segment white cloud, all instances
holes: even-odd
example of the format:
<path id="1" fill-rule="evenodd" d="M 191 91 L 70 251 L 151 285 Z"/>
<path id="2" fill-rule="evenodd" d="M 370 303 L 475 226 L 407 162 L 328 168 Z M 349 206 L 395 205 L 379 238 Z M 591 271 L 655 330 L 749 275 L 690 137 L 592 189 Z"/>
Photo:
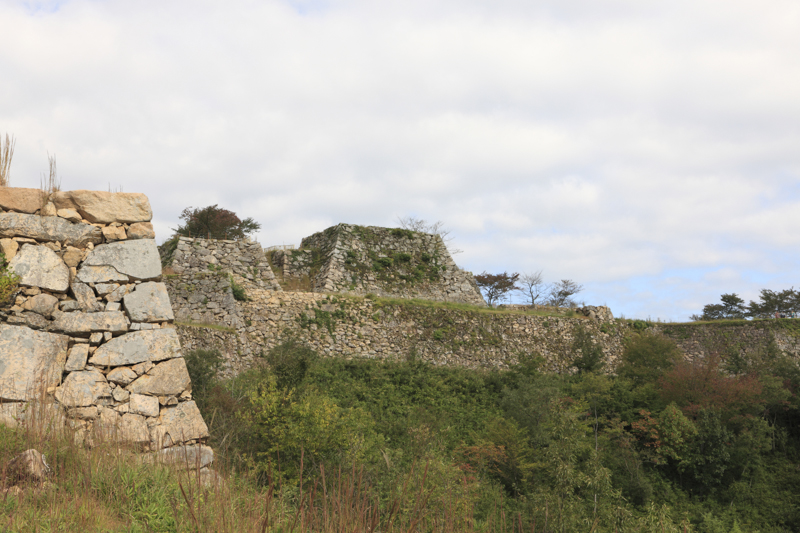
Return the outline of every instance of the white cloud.
<path id="1" fill-rule="evenodd" d="M 756 295 L 761 283 L 792 284 L 800 222 L 800 96 L 800 6 L 787 0 L 759 3 L 749 0 L 682 0 L 646 2 L 626 0 L 495 1 L 330 1 L 130 2 L 78 0 L 36 3 L 0 0 L 0 132 L 13 132 L 19 140 L 11 178 L 18 186 L 37 186 L 49 150 L 56 153 L 65 187 L 141 191 L 151 196 L 158 235 L 165 238 L 183 208 L 217 203 L 264 224 L 259 239 L 264 244 L 298 243 L 302 237 L 338 222 L 392 225 L 399 214 L 444 220 L 453 230 L 463 266 L 473 270 L 544 270 L 548 279 L 573 278 L 587 285 L 586 299 L 603 299 L 627 315 L 686 317 L 727 291 Z"/>

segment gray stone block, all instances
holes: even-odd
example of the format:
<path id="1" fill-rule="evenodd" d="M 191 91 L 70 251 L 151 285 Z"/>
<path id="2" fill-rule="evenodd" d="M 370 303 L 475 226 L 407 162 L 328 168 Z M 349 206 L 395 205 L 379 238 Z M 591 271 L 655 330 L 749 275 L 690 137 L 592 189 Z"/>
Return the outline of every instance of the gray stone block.
<path id="1" fill-rule="evenodd" d="M 159 361 L 181 357 L 180 342 L 177 334 L 174 329 L 161 329 L 148 331 L 134 331 L 113 339 L 99 347 L 90 359 L 90 363 L 104 367 L 108 366 L 112 367 L 133 365 L 147 361 Z"/>
<path id="2" fill-rule="evenodd" d="M 83 266 L 105 266 L 112 267 L 118 272 L 138 280 L 160 280 L 161 272 L 160 257 L 154 239 L 143 239 L 115 242 L 96 246 L 83 262 Z"/>
<path id="3" fill-rule="evenodd" d="M 123 301 L 127 314 L 132 322 L 154 322 L 173 321 L 174 317 L 166 287 L 163 283 L 151 282 L 147 282 L 137 285 L 134 291 L 130 292 L 124 296 Z"/>
<path id="4" fill-rule="evenodd" d="M 0 237 L 11 237 L 20 236 L 46 242 L 56 242 L 77 247 L 84 247 L 89 243 L 97 244 L 102 242 L 102 232 L 100 228 L 87 224 L 74 224 L 62 218 L 56 217 L 41 217 L 37 215 L 16 213 L 0 213 Z"/>
<path id="5" fill-rule="evenodd" d="M 65 336 L 46 332 L 35 331 L 25 327 L 18 327 L 0 324 L 0 399 L 8 401 L 25 401 L 37 399 L 49 388 L 59 384 L 66 360 L 69 339 Z"/>
<path id="6" fill-rule="evenodd" d="M 59 256 L 53 251 L 43 246 L 26 244 L 9 264 L 9 269 L 20 277 L 20 285 L 36 287 L 62 293 L 67 290 L 69 283 L 69 269 Z"/>

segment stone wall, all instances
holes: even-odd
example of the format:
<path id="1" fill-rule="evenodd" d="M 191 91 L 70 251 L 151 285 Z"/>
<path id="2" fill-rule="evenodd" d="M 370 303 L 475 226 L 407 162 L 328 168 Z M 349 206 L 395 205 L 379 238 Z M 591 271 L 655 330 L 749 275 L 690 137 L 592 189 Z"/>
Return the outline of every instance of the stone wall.
<path id="1" fill-rule="evenodd" d="M 266 259 L 262 247 L 257 242 L 226 240 L 220 240 L 179 237 L 170 267 L 172 271 L 180 276 L 219 271 L 237 275 L 260 287 L 270 288 L 274 290 L 281 290 Z"/>
<path id="2" fill-rule="evenodd" d="M 408 303 L 388 304 L 368 298 L 330 294 L 277 291 L 249 288 L 250 302 L 236 302 L 243 325 L 235 332 L 179 326 L 178 331 L 185 349 L 221 349 L 227 359 L 223 375 L 234 375 L 255 364 L 259 355 L 291 337 L 315 348 L 322 356 L 341 357 L 391 358 L 412 356 L 431 363 L 472 367 L 505 368 L 517 362 L 521 355 L 539 354 L 544 358 L 548 371 L 567 372 L 575 356 L 575 334 L 581 328 L 590 336 L 591 342 L 600 346 L 611 368 L 622 351 L 622 340 L 629 331 L 624 323 L 603 324 L 584 317 L 546 317 L 514 312 L 469 311 Z"/>
<path id="3" fill-rule="evenodd" d="M 470 303 L 476 305 L 486 305 L 471 273 L 460 269 L 454 262 L 440 236 L 405 230 L 340 224 L 303 239 L 301 249 L 317 251 L 321 257 L 319 270 L 312 282 L 316 291 L 346 293 L 360 295 L 373 294 L 411 299 L 416 298 L 438 301 Z"/>
<path id="4" fill-rule="evenodd" d="M 59 192 L 47 196 L 40 190 L 0 188 L 0 246 L 9 261 L 9 271 L 19 276 L 19 287 L 0 313 L 0 421 L 11 425 L 27 420 L 38 407 L 45 406 L 74 430 L 76 438 L 91 445 L 108 438 L 150 451 L 166 459 L 179 459 L 183 453 L 199 454 L 203 467 L 212 461 L 213 451 L 201 444 L 209 432 L 191 396 L 191 383 L 173 321 L 173 312 L 165 285 L 161 281 L 161 265 L 151 221 L 152 213 L 148 199 L 142 194 L 83 191 Z"/>
<path id="5" fill-rule="evenodd" d="M 746 358 L 753 357 L 765 352 L 773 341 L 778 349 L 794 358 L 800 358 L 800 320 L 785 319 L 775 320 L 735 321 L 722 321 L 715 323 L 687 324 L 665 324 L 656 326 L 656 330 L 673 340 L 689 359 L 702 359 L 714 352 L 724 358 L 734 355 Z"/>

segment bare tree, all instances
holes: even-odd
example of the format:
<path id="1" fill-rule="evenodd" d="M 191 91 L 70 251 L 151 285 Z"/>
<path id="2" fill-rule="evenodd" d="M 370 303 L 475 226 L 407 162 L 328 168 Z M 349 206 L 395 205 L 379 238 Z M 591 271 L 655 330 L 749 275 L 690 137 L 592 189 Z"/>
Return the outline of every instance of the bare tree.
<path id="1" fill-rule="evenodd" d="M 532 306 L 536 305 L 538 299 L 544 297 L 547 287 L 544 282 L 541 269 L 539 271 L 531 273 L 523 273 L 518 280 L 520 285 L 518 290 L 523 293 Z"/>
<path id="2" fill-rule="evenodd" d="M 403 229 L 419 232 L 439 235 L 447 248 L 451 255 L 462 253 L 462 250 L 452 247 L 451 243 L 454 238 L 450 235 L 451 231 L 444 227 L 444 222 L 438 221 L 430 223 L 423 219 L 416 218 L 411 216 L 405 217 L 398 217 L 397 221 Z"/>
<path id="3" fill-rule="evenodd" d="M 560 280 L 562 281 L 551 284 L 548 289 L 549 290 L 547 302 L 549 305 L 557 307 L 574 307 L 577 303 L 570 297 L 582 291 L 584 287 L 571 280 Z"/>
<path id="4" fill-rule="evenodd" d="M 10 183 L 10 166 L 13 156 L 16 140 L 13 136 L 9 137 L 6 133 L 4 143 L 2 138 L 0 138 L 0 187 L 7 187 Z"/>

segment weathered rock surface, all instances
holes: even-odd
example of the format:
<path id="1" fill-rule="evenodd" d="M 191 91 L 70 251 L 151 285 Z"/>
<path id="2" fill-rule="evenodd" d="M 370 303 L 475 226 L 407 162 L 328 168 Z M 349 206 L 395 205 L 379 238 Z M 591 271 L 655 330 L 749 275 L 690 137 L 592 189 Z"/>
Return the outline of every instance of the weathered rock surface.
<path id="1" fill-rule="evenodd" d="M 159 402 L 156 397 L 138 394 L 131 394 L 129 398 L 129 412 L 150 417 L 154 417 L 159 415 Z"/>
<path id="2" fill-rule="evenodd" d="M 174 317 L 168 293 L 164 283 L 152 282 L 147 282 L 136 286 L 135 290 L 125 295 L 123 299 L 125 309 L 129 317 L 132 322 L 152 322 L 173 321 Z"/>
<path id="3" fill-rule="evenodd" d="M 81 310 L 85 312 L 92 312 L 99 311 L 101 307 L 97 299 L 93 290 L 87 284 L 80 282 L 73 282 L 70 287 L 75 298 L 79 305 Z"/>
<path id="4" fill-rule="evenodd" d="M 85 368 L 88 356 L 89 349 L 89 345 L 85 343 L 75 344 L 69 351 L 69 353 L 64 370 L 68 372 L 79 371 L 83 370 Z"/>
<path id="5" fill-rule="evenodd" d="M 26 401 L 36 399 L 48 388 L 59 384 L 66 359 L 69 339 L 62 335 L 32 330 L 28 328 L 0 324 L 0 399 L 8 401 Z"/>
<path id="6" fill-rule="evenodd" d="M 133 393 L 153 395 L 177 395 L 181 393 L 190 386 L 190 379 L 183 356 L 159 364 L 155 366 L 146 374 L 141 376 L 129 385 L 126 390 Z"/>
<path id="7" fill-rule="evenodd" d="M 180 342 L 177 334 L 173 328 L 131 332 L 125 335 L 113 339 L 100 346 L 90 359 L 90 364 L 104 367 L 108 366 L 112 367 L 132 365 L 148 361 L 159 361 L 181 357 Z"/>
<path id="8" fill-rule="evenodd" d="M 102 230 L 98 227 L 83 223 L 73 224 L 60 217 L 43 217 L 35 215 L 8 212 L 10 213 L 0 213 L 0 237 L 12 237 L 17 236 L 26 237 L 45 242 L 57 242 L 78 247 L 83 247 L 89 243 L 97 244 L 102 242 Z"/>
<path id="9" fill-rule="evenodd" d="M 6 210 L 19 211 L 17 212 L 32 214 L 42 207 L 43 196 L 44 192 L 40 189 L 3 187 L 0 190 L 0 207 Z"/>
<path id="10" fill-rule="evenodd" d="M 28 408 L 29 404 L 25 402 L 12 402 L 7 403 L 0 403 L 0 423 L 9 427 L 14 428 L 18 426 L 20 421 L 24 418 L 26 409 Z"/>
<path id="11" fill-rule="evenodd" d="M 172 465 L 192 469 L 199 468 L 203 468 L 211 464 L 214 458 L 214 453 L 212 448 L 204 445 L 188 445 L 186 446 L 177 446 L 148 454 L 144 458 L 145 461 L 153 463 Z"/>
<path id="12" fill-rule="evenodd" d="M 58 402 L 67 407 L 87 407 L 97 403 L 98 399 L 111 396 L 111 390 L 104 376 L 99 370 L 89 370 L 79 371 L 68 374 L 61 386 L 56 389 L 55 396 Z"/>
<path id="13" fill-rule="evenodd" d="M 177 406 L 163 409 L 159 417 L 159 424 L 151 428 L 151 441 L 155 448 L 162 448 L 192 440 L 209 437 L 208 429 L 194 401 L 182 402 Z"/>
<path id="14" fill-rule="evenodd" d="M 43 246 L 37 246 L 26 244 L 9 264 L 9 269 L 20 277 L 20 285 L 25 286 L 37 287 L 55 292 L 65 292 L 69 284 L 69 269 L 59 256 L 51 250 Z"/>
<path id="15" fill-rule="evenodd" d="M 64 218 L 73 223 L 78 223 L 82 221 L 82 217 L 80 215 L 75 209 L 71 209 L 67 208 L 68 209 L 57 209 L 56 215 L 60 217 Z"/>
<path id="16" fill-rule="evenodd" d="M 117 437 L 119 441 L 137 444 L 147 444 L 150 440 L 150 433 L 145 419 L 143 416 L 133 413 L 127 413 L 122 415 L 118 431 Z"/>
<path id="17" fill-rule="evenodd" d="M 128 239 L 155 239 L 155 233 L 152 224 L 149 222 L 141 222 L 139 223 L 131 224 L 128 230 L 127 235 Z"/>
<path id="18" fill-rule="evenodd" d="M 29 449 L 14 457 L 8 464 L 6 470 L 6 484 L 11 485 L 25 481 L 40 482 L 45 481 L 51 473 L 51 469 L 47 464 L 45 457 L 38 451 L 34 449 Z"/>
<path id="19" fill-rule="evenodd" d="M 145 195 L 140 193 L 115 193 L 100 191 L 77 190 L 66 192 L 58 192 L 53 197 L 54 205 L 60 209 L 75 209 L 87 220 L 93 223 L 100 223 L 107 224 L 115 222 L 124 223 L 147 222 L 152 219 L 152 212 L 149 201 Z"/>
<path id="20" fill-rule="evenodd" d="M 33 312 L 24 312 L 18 315 L 13 315 L 8 318 L 6 323 L 10 325 L 21 326 L 28 327 L 32 329 L 39 330 L 47 329 L 50 324 L 43 316 Z"/>
<path id="21" fill-rule="evenodd" d="M 35 312 L 45 317 L 50 318 L 54 309 L 55 309 L 58 304 L 58 299 L 52 295 L 43 293 L 34 296 L 29 299 L 22 305 L 23 309 Z"/>
<path id="22" fill-rule="evenodd" d="M 0 250 L 4 254 L 7 261 L 9 261 L 14 258 L 19 248 L 19 244 L 12 239 L 8 238 L 2 238 L 0 241 Z"/>
<path id="23" fill-rule="evenodd" d="M 138 377 L 134 371 L 127 367 L 118 367 L 109 372 L 106 377 L 108 381 L 115 383 L 119 385 L 126 386 Z"/>
<path id="24" fill-rule="evenodd" d="M 129 240 L 105 244 L 97 246 L 82 263 L 86 266 L 110 266 L 120 273 L 135 279 L 144 281 L 161 279 L 161 266 L 160 257 L 154 240 L 149 239 Z"/>
<path id="25" fill-rule="evenodd" d="M 77 272 L 77 279 L 84 283 L 104 283 L 120 281 L 125 282 L 129 280 L 128 276 L 122 274 L 112 267 L 108 266 L 82 266 Z"/>
<path id="26" fill-rule="evenodd" d="M 110 311 L 106 312 L 87 313 L 79 312 L 61 313 L 50 326 L 51 331 L 63 332 L 69 334 L 87 336 L 91 333 L 96 332 L 102 332 L 121 333 L 128 330 L 125 315 L 122 311 Z"/>
<path id="27" fill-rule="evenodd" d="M 102 231 L 106 242 L 110 242 L 124 240 L 127 238 L 125 231 L 123 227 L 119 226 L 112 227 L 108 226 L 103 228 Z"/>

